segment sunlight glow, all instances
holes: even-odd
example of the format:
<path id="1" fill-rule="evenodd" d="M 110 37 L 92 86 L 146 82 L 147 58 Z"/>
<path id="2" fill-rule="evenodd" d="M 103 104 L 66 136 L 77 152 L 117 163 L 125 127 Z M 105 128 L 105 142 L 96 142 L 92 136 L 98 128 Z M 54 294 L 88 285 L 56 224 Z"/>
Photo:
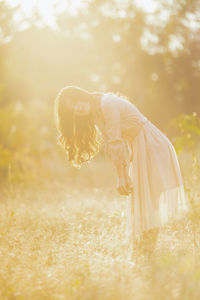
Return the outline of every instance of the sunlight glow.
<path id="1" fill-rule="evenodd" d="M 67 9 L 69 13 L 74 14 L 76 14 L 76 10 L 81 8 L 84 4 L 84 0 L 75 0 L 71 1 L 59 0 L 39 0 L 28 0 L 30 1 L 24 0 L 7 0 L 8 4 L 13 7 L 20 4 L 21 8 L 22 14 L 27 17 L 31 17 L 33 14 L 35 9 L 39 13 L 41 17 L 45 24 L 49 25 L 51 27 L 55 27 L 55 15 Z"/>
<path id="2" fill-rule="evenodd" d="M 24 0 L 7 0 L 8 4 L 13 7 L 17 5 L 20 5 L 23 16 L 30 18 L 33 15 L 34 11 L 38 11 L 38 12 L 41 17 L 43 22 L 49 26 L 51 27 L 55 27 L 56 26 L 55 17 L 57 13 L 61 13 L 62 11 L 67 10 L 70 14 L 75 15 L 77 14 L 77 9 L 80 9 L 86 5 L 86 1 L 84 0 L 75 0 L 71 1 L 61 0 L 28 0 L 30 1 Z M 135 0 L 136 5 L 142 8 L 145 12 L 149 13 L 153 13 L 156 9 L 158 4 L 155 0 Z M 122 9 L 120 12 L 122 14 L 121 17 L 125 17 L 125 13 Z M 116 3 L 120 1 L 116 0 Z"/>
<path id="3" fill-rule="evenodd" d="M 158 6 L 158 2 L 154 0 L 135 0 L 136 5 L 141 8 L 146 12 L 151 13 L 155 12 L 155 10 L 156 10 Z"/>

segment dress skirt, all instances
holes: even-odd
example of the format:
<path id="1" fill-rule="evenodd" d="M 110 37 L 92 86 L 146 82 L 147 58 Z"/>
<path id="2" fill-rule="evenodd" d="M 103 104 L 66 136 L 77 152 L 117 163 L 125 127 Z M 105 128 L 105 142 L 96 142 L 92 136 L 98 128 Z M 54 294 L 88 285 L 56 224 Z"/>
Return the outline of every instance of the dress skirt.
<path id="1" fill-rule="evenodd" d="M 133 141 L 129 142 L 129 148 L 132 153 L 132 157 L 129 169 L 129 175 L 132 180 L 133 186 L 133 193 L 130 194 L 127 199 L 127 239 L 130 240 L 140 239 L 141 235 L 143 232 L 153 228 L 160 227 L 165 224 L 170 220 L 178 217 L 188 210 L 188 200 L 185 194 L 180 168 L 175 149 L 167 137 L 154 125 L 150 121 L 146 120 L 139 132 Z"/>

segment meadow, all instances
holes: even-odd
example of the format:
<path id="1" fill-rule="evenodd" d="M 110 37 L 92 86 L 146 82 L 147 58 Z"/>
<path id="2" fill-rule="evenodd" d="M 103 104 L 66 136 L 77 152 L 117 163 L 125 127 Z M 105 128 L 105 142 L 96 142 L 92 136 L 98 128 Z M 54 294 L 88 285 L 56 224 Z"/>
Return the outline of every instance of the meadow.
<path id="1" fill-rule="evenodd" d="M 154 255 L 149 263 L 144 260 L 142 255 L 138 256 L 137 262 L 130 264 L 128 258 L 130 246 L 125 237 L 126 223 L 126 197 L 118 195 L 114 188 L 114 183 L 104 188 L 66 185 L 63 181 L 54 179 L 54 181 L 21 189 L 16 187 L 11 189 L 5 189 L 1 196 L 0 212 L 0 299 L 52 299 L 124 300 L 199 299 L 200 295 L 199 225 L 199 209 L 191 210 L 189 214 L 180 220 L 169 224 L 161 229 L 156 249 Z M 109 164 L 104 162 L 104 166 L 110 168 Z M 110 173 L 114 172 L 111 167 Z"/>

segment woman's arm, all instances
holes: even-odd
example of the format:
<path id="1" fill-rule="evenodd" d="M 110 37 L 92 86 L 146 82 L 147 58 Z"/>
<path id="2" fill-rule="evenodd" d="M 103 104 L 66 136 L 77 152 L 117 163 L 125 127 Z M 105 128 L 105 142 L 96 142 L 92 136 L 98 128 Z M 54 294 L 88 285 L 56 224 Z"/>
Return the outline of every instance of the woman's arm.
<path id="1" fill-rule="evenodd" d="M 118 190 L 121 195 L 127 195 L 132 192 L 132 183 L 128 173 L 129 166 L 127 162 L 127 150 L 125 146 L 125 144 L 123 140 L 118 140 L 114 142 L 107 143 L 106 147 L 106 151 L 108 156 L 114 164 L 116 168 L 118 176 Z"/>
<path id="2" fill-rule="evenodd" d="M 131 181 L 128 175 L 128 170 L 127 155 L 128 157 L 127 149 L 125 141 L 122 137 L 121 130 L 121 119 L 120 108 L 117 104 L 115 99 L 112 95 L 108 95 L 104 101 L 102 107 L 105 129 L 105 133 L 106 151 L 108 156 L 112 160 L 116 167 L 118 175 L 119 185 L 118 190 L 121 194 L 126 195 L 130 193 L 131 187 Z"/>
<path id="3" fill-rule="evenodd" d="M 119 181 L 118 184 L 118 190 L 121 195 L 128 195 L 133 192 L 132 182 L 128 174 L 128 170 L 127 166 L 123 166 L 123 167 L 117 165 L 116 167 L 117 169 Z"/>

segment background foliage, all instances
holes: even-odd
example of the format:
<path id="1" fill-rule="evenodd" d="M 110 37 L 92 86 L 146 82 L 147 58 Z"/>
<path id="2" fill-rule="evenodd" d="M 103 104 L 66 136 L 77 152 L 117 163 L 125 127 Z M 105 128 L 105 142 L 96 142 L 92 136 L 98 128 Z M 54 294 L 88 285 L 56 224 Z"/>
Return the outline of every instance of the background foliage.
<path id="1" fill-rule="evenodd" d="M 128 96 L 151 121 L 173 138 L 176 124 L 170 132 L 168 125 L 176 116 L 184 129 L 181 135 L 181 140 L 175 144 L 183 149 L 185 144 L 190 145 L 192 140 L 199 140 L 199 123 L 194 123 L 194 118 L 190 116 L 193 112 L 197 112 L 197 120 L 200 107 L 199 97 L 200 93 L 200 40 L 199 1 L 159 1 L 154 12 L 147 12 L 132 1 L 87 1 L 75 11 L 65 10 L 56 12 L 54 19 L 54 25 L 50 26 L 44 21 L 36 8 L 31 18 L 23 16 L 20 5 L 10 7 L 7 1 L 0 1 L 0 171 L 1 183 L 8 181 L 25 183 L 31 181 L 40 182 L 44 179 L 59 177 L 78 177 L 78 173 L 63 163 L 64 156 L 56 145 L 56 132 L 54 127 L 53 110 L 54 99 L 59 89 L 68 84 L 78 85 L 89 90 L 118 91 Z M 97 167 L 94 162 L 89 168 L 88 174 Z M 178 117 L 184 114 L 185 118 Z"/>

